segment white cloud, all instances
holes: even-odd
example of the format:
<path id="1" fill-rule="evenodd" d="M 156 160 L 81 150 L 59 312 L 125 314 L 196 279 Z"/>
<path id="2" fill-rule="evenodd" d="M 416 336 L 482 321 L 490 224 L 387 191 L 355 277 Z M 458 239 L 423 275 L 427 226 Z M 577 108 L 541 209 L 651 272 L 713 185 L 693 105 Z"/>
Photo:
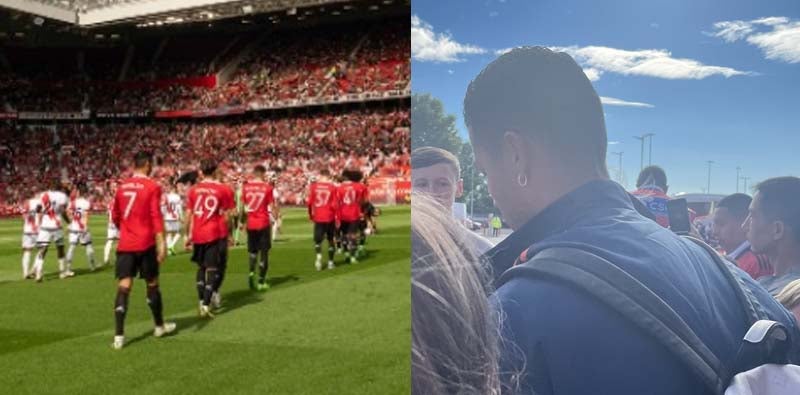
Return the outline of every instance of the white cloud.
<path id="1" fill-rule="evenodd" d="M 625 75 L 634 75 L 668 79 L 703 79 L 715 75 L 722 75 L 726 77 L 741 75 L 756 75 L 757 73 L 737 70 L 729 67 L 706 65 L 696 60 L 684 58 L 674 58 L 670 52 L 662 49 L 628 50 L 598 46 L 590 46 L 584 47 L 571 46 L 567 47 L 549 47 L 552 51 L 565 52 L 572 56 L 582 68 L 587 77 L 592 81 L 597 81 L 605 73 L 613 73 Z M 499 56 L 511 51 L 513 47 L 494 50 L 495 55 Z"/>
<path id="2" fill-rule="evenodd" d="M 454 75 L 454 70 L 450 69 L 447 70 L 448 74 L 452 75 L 453 73 Z"/>
<path id="3" fill-rule="evenodd" d="M 609 145 L 614 145 L 619 144 L 619 141 L 610 141 L 606 143 Z"/>
<path id="4" fill-rule="evenodd" d="M 658 29 L 661 26 L 657 23 L 653 22 L 654 23 L 650 23 L 650 27 Z"/>
<path id="5" fill-rule="evenodd" d="M 602 104 L 614 106 L 625 106 L 634 107 L 653 108 L 654 106 L 647 103 L 626 101 L 621 99 L 609 97 L 605 97 L 601 96 L 600 99 Z"/>
<path id="6" fill-rule="evenodd" d="M 499 15 L 499 13 L 497 11 L 493 11 L 489 13 L 490 18 L 491 17 L 495 17 Z"/>
<path id="7" fill-rule="evenodd" d="M 481 54 L 486 53 L 486 50 L 477 46 L 457 42 L 452 39 L 451 35 L 444 33 L 436 33 L 431 25 L 422 20 L 417 15 L 412 15 L 411 40 L 411 46 L 412 58 L 418 61 L 441 62 L 447 63 L 464 61 L 462 55 Z"/>
<path id="8" fill-rule="evenodd" d="M 602 71 L 594 68 L 584 68 L 583 70 L 585 74 L 590 81 L 598 81 L 602 73 Z"/>
<path id="9" fill-rule="evenodd" d="M 717 31 L 711 34 L 712 36 L 721 38 L 727 42 L 733 42 L 739 40 L 753 32 L 753 27 L 751 23 L 742 21 L 725 21 L 715 23 L 714 27 Z"/>
<path id="10" fill-rule="evenodd" d="M 721 38 L 727 42 L 734 42 L 742 40 L 761 49 L 765 58 L 790 63 L 800 63 L 800 21 L 794 20 L 784 17 L 765 17 L 748 21 L 722 21 L 714 24 L 715 31 L 707 34 L 711 36 Z"/>
<path id="11" fill-rule="evenodd" d="M 624 75 L 631 75 L 644 76 L 668 79 L 703 79 L 715 75 L 721 75 L 727 77 L 742 75 L 750 75 L 754 73 L 721 66 L 707 65 L 693 59 L 673 57 L 670 51 L 662 49 L 628 50 L 599 46 L 591 46 L 583 47 L 572 46 L 568 47 L 550 47 L 554 50 L 565 52 L 571 55 L 584 69 L 592 69 L 597 71 L 597 78 L 603 73 L 614 73 Z"/>

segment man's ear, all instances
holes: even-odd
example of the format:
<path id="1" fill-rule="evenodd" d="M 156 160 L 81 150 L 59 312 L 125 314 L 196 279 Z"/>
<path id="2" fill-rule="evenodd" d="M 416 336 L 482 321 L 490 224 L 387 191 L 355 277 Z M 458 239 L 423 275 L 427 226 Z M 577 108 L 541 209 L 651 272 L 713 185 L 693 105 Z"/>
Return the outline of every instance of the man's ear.
<path id="1" fill-rule="evenodd" d="M 516 173 L 510 176 L 517 177 L 518 174 L 523 174 L 527 175 L 529 156 L 528 147 L 529 149 L 529 140 L 523 136 L 518 132 L 509 130 L 504 133 L 503 138 L 503 143 L 504 151 L 498 154 L 505 156 L 513 168 Z"/>
<path id="2" fill-rule="evenodd" d="M 463 179 L 458 179 L 456 186 L 456 192 L 455 197 L 458 198 L 459 198 L 463 196 Z"/>
<path id="3" fill-rule="evenodd" d="M 786 236 L 786 232 L 785 225 L 782 221 L 774 221 L 772 226 L 773 238 L 776 241 L 781 239 L 785 237 Z"/>

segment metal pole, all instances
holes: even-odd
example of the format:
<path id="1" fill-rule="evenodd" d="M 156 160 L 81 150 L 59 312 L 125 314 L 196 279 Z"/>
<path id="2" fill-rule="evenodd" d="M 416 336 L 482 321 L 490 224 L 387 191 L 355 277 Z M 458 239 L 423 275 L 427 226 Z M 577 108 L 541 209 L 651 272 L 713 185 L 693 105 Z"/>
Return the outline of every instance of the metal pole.
<path id="1" fill-rule="evenodd" d="M 714 162 L 714 161 L 709 160 L 708 162 L 707 160 L 708 166 L 708 177 L 707 184 L 706 193 L 710 194 L 711 174 L 711 167 Z"/>
<path id="2" fill-rule="evenodd" d="M 470 203 L 470 218 L 474 218 L 474 205 L 476 186 L 474 180 L 474 163 L 471 168 L 471 174 L 470 178 L 471 182 Z"/>
<path id="3" fill-rule="evenodd" d="M 752 177 L 742 177 L 742 179 L 744 183 L 744 193 L 747 193 L 747 184 L 748 180 Z"/>
<path id="4" fill-rule="evenodd" d="M 738 194 L 739 190 L 739 186 L 740 174 L 741 167 L 737 166 L 736 168 L 737 172 L 736 185 L 736 191 Z"/>
<path id="5" fill-rule="evenodd" d="M 641 142 L 640 161 L 640 172 L 643 168 L 643 160 L 644 148 L 644 144 L 645 136 L 644 135 L 640 136 L 632 136 Z"/>
<path id="6" fill-rule="evenodd" d="M 643 137 L 648 138 L 649 151 L 648 158 L 648 165 L 652 165 L 652 137 L 656 134 L 652 133 L 648 133 L 643 135 Z"/>
<path id="7" fill-rule="evenodd" d="M 623 175 L 622 168 L 622 157 L 624 153 L 625 152 L 612 152 L 613 155 L 617 155 L 619 158 L 618 177 L 618 181 L 620 184 L 624 183 L 622 181 L 622 173 Z"/>

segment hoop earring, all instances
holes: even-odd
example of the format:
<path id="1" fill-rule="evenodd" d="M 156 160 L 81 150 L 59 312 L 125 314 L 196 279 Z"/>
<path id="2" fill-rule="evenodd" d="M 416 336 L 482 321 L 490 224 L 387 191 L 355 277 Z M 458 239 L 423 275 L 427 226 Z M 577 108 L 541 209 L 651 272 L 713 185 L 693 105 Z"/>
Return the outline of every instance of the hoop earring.
<path id="1" fill-rule="evenodd" d="M 525 174 L 521 173 L 519 173 L 517 179 L 518 184 L 520 187 L 524 187 L 526 186 L 528 182 L 527 177 Z"/>

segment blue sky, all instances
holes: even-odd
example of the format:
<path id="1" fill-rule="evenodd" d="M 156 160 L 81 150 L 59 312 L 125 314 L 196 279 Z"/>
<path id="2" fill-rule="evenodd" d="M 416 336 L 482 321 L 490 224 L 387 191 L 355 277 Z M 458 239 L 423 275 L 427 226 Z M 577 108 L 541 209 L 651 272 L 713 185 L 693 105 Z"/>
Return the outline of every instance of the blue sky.
<path id="1" fill-rule="evenodd" d="M 575 57 L 603 99 L 609 143 L 608 165 L 612 177 L 618 177 L 618 157 L 610 153 L 623 151 L 623 174 L 628 187 L 632 187 L 640 167 L 640 142 L 632 136 L 654 132 L 652 162 L 666 168 L 671 192 L 703 192 L 707 183 L 707 161 L 712 160 L 711 193 L 733 193 L 736 189 L 737 165 L 748 179 L 748 188 L 760 180 L 779 175 L 800 175 L 800 2 L 793 0 L 735 2 L 674 0 L 637 1 L 539 0 L 416 0 L 412 2 L 412 89 L 416 93 L 429 93 L 443 101 L 447 112 L 457 115 L 459 132 L 467 137 L 461 114 L 463 95 L 471 79 L 504 49 L 522 45 L 538 45 L 561 48 Z M 645 165 L 648 160 L 645 146 Z"/>

